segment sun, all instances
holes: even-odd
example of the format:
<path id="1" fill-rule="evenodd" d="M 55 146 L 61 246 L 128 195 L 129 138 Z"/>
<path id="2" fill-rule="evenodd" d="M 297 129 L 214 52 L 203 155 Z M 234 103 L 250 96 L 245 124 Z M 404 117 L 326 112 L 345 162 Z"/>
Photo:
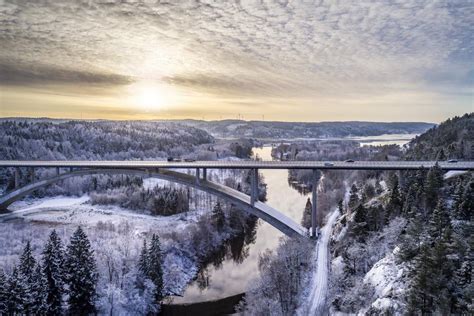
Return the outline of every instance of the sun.
<path id="1" fill-rule="evenodd" d="M 131 86 L 130 89 L 131 100 L 132 105 L 146 111 L 154 111 L 161 110 L 171 105 L 172 101 L 174 97 L 171 89 L 161 84 L 151 83 L 138 83 Z"/>

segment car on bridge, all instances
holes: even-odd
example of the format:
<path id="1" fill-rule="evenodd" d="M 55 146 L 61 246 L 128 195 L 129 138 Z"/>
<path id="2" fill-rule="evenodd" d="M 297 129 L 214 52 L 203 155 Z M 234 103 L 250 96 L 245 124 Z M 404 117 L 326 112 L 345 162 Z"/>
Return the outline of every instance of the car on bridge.
<path id="1" fill-rule="evenodd" d="M 448 163 L 456 163 L 459 161 L 456 159 L 452 159 L 448 160 Z"/>
<path id="2" fill-rule="evenodd" d="M 352 159 L 348 159 L 344 161 L 347 163 L 352 163 L 356 162 Z"/>

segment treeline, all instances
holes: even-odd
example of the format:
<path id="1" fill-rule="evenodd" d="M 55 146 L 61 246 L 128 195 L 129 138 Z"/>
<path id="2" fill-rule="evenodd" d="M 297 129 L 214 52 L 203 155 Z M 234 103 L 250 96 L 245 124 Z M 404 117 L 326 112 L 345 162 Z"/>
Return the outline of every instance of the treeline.
<path id="1" fill-rule="evenodd" d="M 90 200 L 92 204 L 117 205 L 128 209 L 148 211 L 152 215 L 160 215 L 167 216 L 189 211 L 189 201 L 188 190 L 181 188 L 177 188 L 156 186 L 150 190 L 141 186 L 135 186 L 124 186 L 117 188 L 108 190 L 102 193 L 98 193 L 94 192 L 90 194 Z"/>
<path id="2" fill-rule="evenodd" d="M 98 273 L 94 251 L 85 232 L 79 226 L 70 239 L 69 243 L 65 248 L 55 229 L 51 232 L 42 252 L 41 259 L 35 259 L 29 240 L 26 244 L 20 257 L 18 265 L 13 267 L 11 274 L 5 274 L 0 268 L 0 315 L 90 315 L 99 313 L 97 306 L 99 298 L 97 290 L 100 279 L 104 277 Z M 129 303 L 135 305 L 130 307 L 133 312 L 140 311 L 145 314 L 158 312 L 163 293 L 163 277 L 161 244 L 157 235 L 153 235 L 148 247 L 145 240 L 141 252 L 135 281 L 132 288 L 127 290 Z"/>
<path id="3" fill-rule="evenodd" d="M 412 140 L 409 144 L 409 148 L 406 154 L 406 158 L 412 160 L 435 160 L 455 159 L 474 160 L 474 112 L 472 113 L 467 113 L 460 117 L 457 116 L 444 122 Z"/>

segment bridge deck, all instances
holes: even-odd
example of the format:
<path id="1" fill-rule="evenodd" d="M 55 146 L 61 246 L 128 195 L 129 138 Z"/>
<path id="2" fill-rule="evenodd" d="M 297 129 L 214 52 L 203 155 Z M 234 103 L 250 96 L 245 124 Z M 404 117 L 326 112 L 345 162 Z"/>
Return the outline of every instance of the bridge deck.
<path id="1" fill-rule="evenodd" d="M 206 161 L 184 162 L 172 162 L 155 160 L 151 161 L 18 161 L 12 160 L 6 161 L 0 161 L 0 167 L 49 167 L 72 168 L 112 168 L 116 169 L 131 168 L 151 168 L 180 169 L 187 168 L 191 169 L 196 168 L 221 169 L 315 169 L 342 170 L 414 170 L 422 167 L 429 168 L 435 165 L 436 161 L 357 161 L 353 162 L 335 161 L 255 161 L 251 160 L 229 161 Z M 444 161 L 438 163 L 439 167 L 444 170 L 474 170 L 474 161 L 462 161 L 450 163 Z"/>

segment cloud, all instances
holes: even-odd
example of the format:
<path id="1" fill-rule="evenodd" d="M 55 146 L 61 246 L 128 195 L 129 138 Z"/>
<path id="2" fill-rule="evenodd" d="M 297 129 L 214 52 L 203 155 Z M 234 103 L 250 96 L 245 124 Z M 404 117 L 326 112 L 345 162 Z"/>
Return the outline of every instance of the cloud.
<path id="1" fill-rule="evenodd" d="M 472 86 L 474 44 L 473 5 L 469 0 L 452 2 L 425 0 L 400 2 L 386 1 L 221 1 L 48 1 L 4 0 L 0 5 L 0 61 L 5 70 L 0 80 L 14 84 L 27 84 L 51 81 L 73 83 L 125 84 L 132 80 L 151 80 L 182 87 L 194 92 L 238 99 L 242 95 L 265 99 L 273 96 L 292 99 L 303 98 L 323 101 L 341 99 L 391 96 L 417 90 L 422 95 L 434 92 L 456 94 L 458 90 L 464 92 Z M 400 100 L 408 106 L 411 100 Z"/>
<path id="2" fill-rule="evenodd" d="M 42 84 L 40 85 L 59 84 L 80 84 L 103 85 L 123 85 L 131 83 L 132 78 L 116 74 L 76 70 L 71 70 L 54 66 L 44 65 L 31 65 L 24 66 L 0 63 L 0 84 L 9 85 L 18 85 L 25 86 Z"/>

